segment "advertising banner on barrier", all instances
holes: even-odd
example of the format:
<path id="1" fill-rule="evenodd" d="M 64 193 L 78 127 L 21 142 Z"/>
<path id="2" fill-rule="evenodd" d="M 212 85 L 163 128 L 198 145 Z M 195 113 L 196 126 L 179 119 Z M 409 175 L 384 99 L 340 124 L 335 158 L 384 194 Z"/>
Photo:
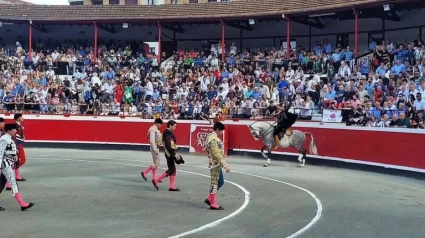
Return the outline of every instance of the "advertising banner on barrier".
<path id="1" fill-rule="evenodd" d="M 334 110 L 324 109 L 323 111 L 323 115 L 322 122 L 334 122 L 341 123 L 343 118 L 342 119 L 341 110 Z"/>
<path id="2" fill-rule="evenodd" d="M 213 132 L 213 127 L 208 125 L 191 125 L 190 129 L 190 141 L 189 152 L 193 152 L 197 153 L 206 154 L 205 147 L 205 140 L 208 134 Z M 223 141 L 224 149 L 225 156 L 227 156 L 228 145 L 227 140 L 227 136 L 226 129 L 220 139 Z"/>
<path id="3" fill-rule="evenodd" d="M 425 148 L 417 143 L 425 140 L 425 133 L 421 130 L 401 128 L 351 127 L 336 123 L 325 123 L 321 125 L 317 122 L 298 122 L 294 125 L 294 129 L 313 134 L 319 153 L 316 157 L 311 154 L 311 158 L 316 158 L 377 166 L 425 173 L 425 161 L 420 156 L 425 153 Z M 123 133 L 130 131 L 147 131 L 152 125 L 152 119 L 141 119 L 137 117 L 127 117 L 123 119 L 109 116 L 82 116 L 72 115 L 68 118 L 61 115 L 50 115 L 24 114 L 27 143 L 39 147 L 39 142 L 43 147 L 49 144 L 53 146 L 64 144 L 76 144 L 81 145 L 85 148 L 86 144 L 119 145 L 149 145 L 148 138 L 137 133 Z M 259 152 L 263 142 L 254 139 L 248 126 L 252 124 L 252 120 L 228 120 L 224 122 L 226 126 L 224 137 L 224 149 L 244 152 Z M 175 133 L 179 147 L 188 148 L 193 152 L 205 153 L 203 149 L 205 136 L 212 131 L 212 125 L 202 124 L 207 122 L 195 120 L 181 120 Z M 368 145 L 366 149 L 354 150 L 346 144 Z M 291 149 L 287 150 L 280 149 L 274 153 L 279 154 L 283 153 L 291 155 L 297 151 Z M 1 115 L 7 122 L 13 122 L 13 114 L 5 114 Z M 335 112 L 335 117 L 330 116 L 330 110 L 325 110 L 326 119 L 337 118 L 339 112 Z M 389 153 L 376 153 L 390 148 L 403 148 L 399 150 L 393 150 Z M 67 133 L 45 133 L 55 127 L 55 131 L 67 131 Z M 94 128 L 108 128 L 108 130 L 98 130 L 94 133 L 90 133 Z M 382 138 L 387 138 L 387 142 L 382 144 Z M 72 131 L 68 128 L 78 128 Z"/>

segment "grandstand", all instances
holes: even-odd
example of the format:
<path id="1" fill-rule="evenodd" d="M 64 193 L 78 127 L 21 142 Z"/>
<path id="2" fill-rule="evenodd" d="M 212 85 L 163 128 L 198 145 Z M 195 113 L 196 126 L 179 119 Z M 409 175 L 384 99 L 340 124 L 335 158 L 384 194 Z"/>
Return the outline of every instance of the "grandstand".
<path id="1" fill-rule="evenodd" d="M 16 102 L 17 96 L 36 105 L 44 99 L 47 110 L 27 107 L 29 112 L 59 113 L 70 112 L 72 107 L 79 113 L 138 115 L 151 118 L 155 110 L 166 117 L 190 114 L 194 118 L 199 111 L 213 116 L 221 112 L 228 117 L 258 118 L 271 116 L 270 102 L 292 101 L 295 110 L 307 118 L 322 113 L 330 99 L 336 103 L 334 110 L 351 110 L 350 115 L 358 119 L 360 115 L 380 119 L 392 112 L 408 111 L 412 123 L 419 124 L 422 120 L 415 105 L 416 92 L 422 93 L 423 37 L 423 26 L 420 20 L 425 6 L 422 1 L 322 1 L 246 0 L 240 1 L 188 4 L 170 4 L 183 2 L 165 2 L 159 5 L 146 5 L 138 0 L 137 7 L 122 1 L 100 5 L 86 2 L 81 6 L 48 6 L 7 4 L 0 8 L 0 30 L 3 62 L 4 94 L 11 92 L 10 101 Z M 10 79 L 30 89 L 18 93 L 12 86 L 6 87 Z M 400 110 L 399 94 L 403 94 L 404 102 L 411 103 Z M 327 88 L 334 88 L 336 96 L 327 99 Z M 362 101 L 352 109 L 353 94 Z M 294 102 L 297 94 L 306 102 Z M 33 97 L 37 94 L 42 94 L 43 90 L 51 90 L 46 95 Z M 359 93 L 359 85 L 367 92 Z M 126 90 L 131 94 L 123 97 Z M 209 83 L 203 86 L 202 79 Z M 408 90 L 413 83 L 414 90 Z M 337 95 L 342 84 L 343 90 Z"/>

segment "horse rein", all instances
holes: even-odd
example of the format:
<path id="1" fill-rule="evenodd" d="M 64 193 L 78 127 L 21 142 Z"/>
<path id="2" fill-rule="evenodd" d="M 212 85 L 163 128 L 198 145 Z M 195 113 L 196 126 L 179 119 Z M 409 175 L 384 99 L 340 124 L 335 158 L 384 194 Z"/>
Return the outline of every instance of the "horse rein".
<path id="1" fill-rule="evenodd" d="M 271 126 L 269 127 L 275 127 L 275 126 L 277 122 L 276 120 L 273 124 L 272 124 L 267 121 L 256 121 L 251 124 L 249 126 L 250 129 L 253 129 L 252 126 L 253 125 L 258 122 L 265 122 Z M 263 135 L 259 135 L 263 138 L 269 134 L 273 132 L 273 130 L 271 130 L 269 131 Z"/>

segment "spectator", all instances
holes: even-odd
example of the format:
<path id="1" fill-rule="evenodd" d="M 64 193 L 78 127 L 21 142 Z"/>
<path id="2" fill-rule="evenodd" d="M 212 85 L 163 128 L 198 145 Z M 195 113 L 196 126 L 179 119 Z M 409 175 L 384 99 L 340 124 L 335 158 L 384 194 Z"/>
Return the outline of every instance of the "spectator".
<path id="1" fill-rule="evenodd" d="M 398 127 L 398 125 L 400 122 L 399 118 L 397 114 L 393 114 L 392 117 L 392 119 L 389 124 L 389 127 Z"/>
<path id="2" fill-rule="evenodd" d="M 378 122 L 377 127 L 379 127 L 384 128 L 389 127 L 390 124 L 389 117 L 386 113 L 381 119 L 382 120 Z"/>
<path id="3" fill-rule="evenodd" d="M 397 125 L 400 128 L 411 128 L 411 125 L 409 119 L 407 118 L 406 117 L 405 113 L 401 112 L 403 113 L 400 113 L 400 118 Z"/>

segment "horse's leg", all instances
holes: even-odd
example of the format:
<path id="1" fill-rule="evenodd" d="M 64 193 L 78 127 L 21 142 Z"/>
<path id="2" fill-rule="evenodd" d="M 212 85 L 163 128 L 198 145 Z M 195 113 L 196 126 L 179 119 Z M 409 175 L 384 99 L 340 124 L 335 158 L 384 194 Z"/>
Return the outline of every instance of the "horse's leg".
<path id="1" fill-rule="evenodd" d="M 268 147 L 268 158 L 267 162 L 270 166 L 271 160 L 271 153 L 272 147 Z"/>
<path id="2" fill-rule="evenodd" d="M 298 167 L 304 167 L 305 163 L 306 154 L 306 150 L 303 148 L 299 149 L 298 150 L 299 154 L 300 152 L 300 157 L 299 155 L 298 160 L 300 164 L 299 163 Z"/>
<path id="3" fill-rule="evenodd" d="M 263 167 L 267 167 L 270 162 L 270 157 L 269 153 L 268 155 L 264 153 L 264 149 L 269 148 L 265 145 L 263 145 L 263 147 L 261 149 L 261 153 L 264 159 L 265 158 L 267 161 L 267 163 L 263 165 Z"/>
<path id="4" fill-rule="evenodd" d="M 306 165 L 305 164 L 306 156 L 306 151 L 304 148 L 303 153 L 302 166 Z"/>
<path id="5" fill-rule="evenodd" d="M 264 146 L 268 149 L 267 159 L 267 163 L 262 166 L 264 167 L 268 167 L 270 165 L 271 161 L 271 147 L 268 147 Z"/>
<path id="6" fill-rule="evenodd" d="M 263 147 L 261 149 L 261 153 L 263 157 L 263 158 L 268 159 L 268 156 L 264 153 L 264 149 L 267 148 L 264 144 Z"/>

